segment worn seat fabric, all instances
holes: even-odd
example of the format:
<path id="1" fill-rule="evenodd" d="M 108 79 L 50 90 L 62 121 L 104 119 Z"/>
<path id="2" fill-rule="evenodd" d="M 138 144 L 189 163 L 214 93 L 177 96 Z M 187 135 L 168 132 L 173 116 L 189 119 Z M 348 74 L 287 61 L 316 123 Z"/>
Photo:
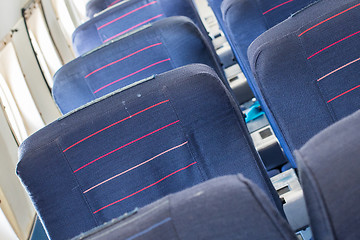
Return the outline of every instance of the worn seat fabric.
<path id="1" fill-rule="evenodd" d="M 79 57 L 61 68 L 54 76 L 53 96 L 62 113 L 66 113 L 97 98 L 105 95 L 115 90 L 126 86 L 141 79 L 182 66 L 193 63 L 201 63 L 206 64 L 214 68 L 230 89 L 212 48 L 204 38 L 198 29 L 191 20 L 185 17 L 171 17 L 152 24 L 142 30 L 117 40 L 90 53 Z"/>
<path id="2" fill-rule="evenodd" d="M 40 130 L 24 141 L 20 147 L 17 172 L 32 199 L 37 211 L 49 234 L 54 239 L 66 239 L 91 229 L 138 207 L 142 207 L 171 193 L 177 192 L 212 178 L 224 175 L 241 173 L 260 187 L 282 213 L 280 200 L 269 179 L 250 138 L 241 113 L 231 95 L 213 70 L 205 65 L 189 65 L 138 82 L 124 89 L 117 91 L 78 109 Z"/>
<path id="3" fill-rule="evenodd" d="M 105 11 L 81 25 L 73 32 L 73 47 L 77 55 L 83 54 L 122 35 L 143 27 L 147 24 L 171 16 L 185 16 L 190 18 L 200 29 L 205 36 L 206 32 L 192 2 L 188 0 L 133 0 L 129 1 L 123 1 L 119 4 Z"/>
<path id="4" fill-rule="evenodd" d="M 213 179 L 177 193 L 168 196 L 160 200 L 121 218 L 105 224 L 99 228 L 78 236 L 76 239 L 92 240 L 99 239 L 130 239 L 187 240 L 196 240 L 200 239 L 213 240 L 295 240 L 295 236 L 289 226 L 279 214 L 258 187 L 240 175 L 230 175 Z"/>
<path id="5" fill-rule="evenodd" d="M 255 78 L 254 82 L 258 93 L 259 99 L 284 150 L 289 159 L 295 164 L 292 154 L 294 150 L 299 148 L 307 141 L 323 129 L 360 108 L 359 81 L 360 66 L 358 61 L 360 53 L 359 43 L 360 37 L 358 30 L 360 26 L 360 2 L 352 0 L 338 1 L 332 0 L 318 2 L 299 12 L 290 18 L 274 27 L 255 40 L 249 49 L 249 58 Z"/>
<path id="6" fill-rule="evenodd" d="M 299 171 L 309 215 L 312 231 L 315 239 L 327 239 L 331 240 L 340 239 L 348 240 L 353 239 L 360 239 L 360 184 L 360 176 L 359 172 L 360 168 L 360 133 L 356 130 L 360 128 L 360 110 L 330 126 L 318 134 L 306 143 L 300 150 L 295 152 L 296 157 L 299 167 Z"/>

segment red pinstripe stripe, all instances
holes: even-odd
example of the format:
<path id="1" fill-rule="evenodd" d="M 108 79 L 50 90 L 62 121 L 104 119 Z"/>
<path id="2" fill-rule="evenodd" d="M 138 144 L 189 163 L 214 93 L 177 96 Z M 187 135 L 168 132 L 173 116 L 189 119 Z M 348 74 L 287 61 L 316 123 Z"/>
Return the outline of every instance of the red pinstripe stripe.
<path id="1" fill-rule="evenodd" d="M 157 184 L 163 181 L 173 175 L 188 168 L 193 165 L 197 163 L 198 162 L 194 162 L 185 167 L 177 170 L 174 172 L 166 176 L 154 183 L 135 192 L 125 197 L 107 205 L 93 212 L 94 214 L 104 209 L 122 201 L 135 195 Z"/>
<path id="2" fill-rule="evenodd" d="M 132 141 L 124 145 L 109 152 L 101 156 L 86 164 L 74 171 L 74 173 L 75 173 L 80 170 L 103 158 L 119 150 L 136 142 L 151 135 L 164 129 L 170 126 L 179 122 L 181 120 L 178 120 L 174 122 L 164 126 L 143 136 Z"/>
<path id="3" fill-rule="evenodd" d="M 142 110 L 125 118 L 114 123 L 104 128 L 99 130 L 92 134 L 78 141 L 70 146 L 64 150 L 62 151 L 65 152 L 73 147 L 86 140 L 107 129 L 118 124 L 135 116 L 148 110 L 164 103 L 168 102 L 170 100 L 166 100 L 161 102 L 160 102 Z"/>
<path id="4" fill-rule="evenodd" d="M 263 15 L 264 15 L 270 12 L 271 11 L 272 11 L 284 5 L 293 1 L 295 0 L 290 0 L 288 1 L 287 1 L 272 8 L 264 12 Z"/>
<path id="5" fill-rule="evenodd" d="M 124 171 L 116 175 L 101 182 L 86 190 L 82 193 L 86 193 L 95 188 L 102 185 L 103 184 L 116 178 L 122 175 L 139 167 L 161 156 L 171 151 L 181 147 L 188 143 L 187 141 L 183 143 L 179 145 L 178 145 L 160 153 L 153 157 L 139 164 Z"/>
<path id="6" fill-rule="evenodd" d="M 327 101 L 327 103 L 329 103 L 334 100 L 352 91 L 360 87 L 360 85 L 359 85 L 355 87 L 337 96 Z"/>
<path id="7" fill-rule="evenodd" d="M 162 44 L 161 42 L 159 43 L 153 44 L 144 48 L 141 49 L 124 57 L 117 60 L 101 67 L 93 71 L 85 76 L 85 78 L 86 78 L 97 72 L 114 64 L 124 60 L 134 55 L 136 55 L 136 54 L 148 49 Z"/>
<path id="8" fill-rule="evenodd" d="M 149 68 L 164 62 L 172 60 L 169 58 L 167 59 L 165 59 L 152 64 L 134 72 L 126 76 L 116 80 L 100 88 L 93 92 L 95 93 L 99 92 L 99 91 L 104 89 L 104 88 L 108 87 L 113 84 L 117 82 L 121 81 L 136 74 L 145 70 Z"/>
<path id="9" fill-rule="evenodd" d="M 155 1 L 151 2 L 135 9 L 115 19 L 108 22 L 97 28 L 97 30 L 99 30 L 104 27 L 110 25 L 110 24 L 115 22 L 133 13 L 146 7 L 156 3 L 158 1 Z"/>
<path id="10" fill-rule="evenodd" d="M 113 2 L 107 7 L 110 7 L 123 0 L 117 0 Z"/>
<path id="11" fill-rule="evenodd" d="M 302 35 L 318 26 L 338 16 L 350 10 L 359 6 L 360 6 L 360 2 L 359 4 L 357 4 L 343 11 L 328 18 L 313 26 L 307 29 L 303 32 L 298 35 L 298 37 L 302 36 Z"/>
<path id="12" fill-rule="evenodd" d="M 332 44 L 320 50 L 307 58 L 308 59 L 309 59 L 320 53 L 329 48 L 349 38 L 360 33 L 360 31 L 356 32 L 340 40 L 339 40 Z"/>
<path id="13" fill-rule="evenodd" d="M 146 20 L 140 23 L 135 25 L 135 26 L 129 28 L 111 37 L 103 41 L 104 43 L 113 39 L 121 35 L 130 31 L 135 28 L 145 24 L 153 20 L 162 16 L 164 15 L 162 14 L 160 14 L 156 16 Z"/>

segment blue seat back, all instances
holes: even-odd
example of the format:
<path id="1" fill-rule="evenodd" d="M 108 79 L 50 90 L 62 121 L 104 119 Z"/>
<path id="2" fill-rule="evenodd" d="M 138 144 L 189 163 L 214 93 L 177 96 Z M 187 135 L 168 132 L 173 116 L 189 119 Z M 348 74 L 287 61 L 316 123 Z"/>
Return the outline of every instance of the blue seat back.
<path id="1" fill-rule="evenodd" d="M 220 21 L 224 32 L 228 40 L 234 51 L 234 54 L 244 74 L 248 80 L 249 85 L 252 89 L 256 97 L 258 97 L 257 89 L 253 85 L 253 77 L 247 55 L 247 51 L 249 46 L 256 38 L 269 29 L 279 23 L 291 16 L 294 13 L 300 10 L 316 0 L 298 0 L 294 1 L 280 0 L 274 0 L 270 1 L 266 0 L 210 0 L 212 6 L 216 9 L 216 13 L 222 17 Z M 221 5 L 221 14 L 220 11 L 220 3 Z"/>
<path id="2" fill-rule="evenodd" d="M 188 0 L 132 0 L 130 1 L 123 1 L 119 4 L 105 11 L 81 25 L 73 32 L 73 47 L 76 53 L 80 55 L 85 53 L 124 34 L 125 34 L 140 28 L 149 23 L 171 16 L 185 16 L 191 19 L 200 29 L 206 35 L 206 31 L 198 15 L 192 2 Z"/>
<path id="3" fill-rule="evenodd" d="M 87 17 L 91 18 L 95 16 L 94 15 L 104 10 L 109 7 L 111 7 L 125 0 L 90 0 L 86 5 L 86 13 Z"/>
<path id="4" fill-rule="evenodd" d="M 355 239 L 360 239 L 360 231 L 359 227 L 360 221 L 360 173 L 359 175 L 360 163 L 359 159 L 360 153 L 360 133 L 354 129 L 360 128 L 360 110 L 330 126 L 315 136 L 304 145 L 299 151 L 295 152 L 297 161 L 299 168 L 300 179 L 302 183 L 313 235 L 315 239 L 342 239 L 346 240 Z"/>
<path id="5" fill-rule="evenodd" d="M 278 208 L 280 212 L 282 208 L 278 196 L 271 183 L 252 143 L 241 113 L 231 95 L 213 70 L 205 65 L 188 65 L 137 83 L 127 88 L 108 95 L 52 123 L 31 136 L 20 145 L 17 173 L 25 186 L 50 236 L 55 239 L 66 239 L 100 225 L 135 208 L 144 206 L 171 193 L 179 191 L 212 178 L 230 174 L 241 173 L 258 185 Z"/>
<path id="6" fill-rule="evenodd" d="M 360 28 L 360 8 L 357 1 L 349 0 L 343 1 L 327 0 L 312 5 L 268 31 L 255 40 L 249 49 L 249 58 L 255 77 L 255 82 L 260 101 L 288 157 L 293 160 L 292 151 L 299 148 L 313 136 L 328 126 L 360 108 L 359 81 L 360 66 L 358 62 L 360 51 L 358 45 L 360 37 L 356 28 Z"/>
<path id="7" fill-rule="evenodd" d="M 171 17 L 157 22 L 147 26 L 147 28 L 117 40 L 94 51 L 78 58 L 62 67 L 54 76 L 53 96 L 62 113 L 66 113 L 101 96 L 103 96 L 115 90 L 126 86 L 138 80 L 188 64 L 195 63 L 201 63 L 206 64 L 214 68 L 219 75 L 224 79 L 224 83 L 228 85 L 213 49 L 190 19 L 183 17 Z"/>
<path id="8" fill-rule="evenodd" d="M 296 239 L 290 227 L 277 211 L 273 207 L 267 198 L 258 187 L 239 174 L 221 177 L 204 182 L 193 187 L 168 196 L 153 203 L 141 209 L 132 212 L 89 232 L 80 235 L 75 239 L 90 239 L 95 240 L 99 239 L 116 240 L 121 236 L 122 239 L 177 239 L 196 240 L 200 239 L 213 240 L 241 240 L 258 239 L 277 240 L 281 239 L 292 240 Z"/>

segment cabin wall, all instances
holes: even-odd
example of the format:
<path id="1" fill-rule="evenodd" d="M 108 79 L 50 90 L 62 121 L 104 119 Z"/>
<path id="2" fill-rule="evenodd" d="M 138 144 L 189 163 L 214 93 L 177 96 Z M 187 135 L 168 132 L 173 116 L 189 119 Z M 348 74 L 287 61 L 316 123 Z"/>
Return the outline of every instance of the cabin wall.
<path id="1" fill-rule="evenodd" d="M 7 124 L 6 118 L 2 111 L 0 111 L 0 166 L 1 164 L 0 173 L 0 205 L 11 226 L 19 239 L 27 239 L 28 236 L 32 228 L 35 211 L 31 202 L 27 194 L 20 181 L 15 174 L 15 172 L 17 161 L 17 144 Z"/>
<path id="2" fill-rule="evenodd" d="M 0 0 L 0 38 L 1 42 L 0 55 L 0 76 L 3 84 L 0 86 L 13 96 L 16 109 L 11 110 L 19 110 L 21 119 L 25 129 L 25 135 L 20 138 L 14 135 L 14 129 L 9 120 L 4 103 L 0 98 L 0 166 L 0 217 L 0 222 L 6 218 L 16 237 L 10 237 L 3 232 L 12 233 L 4 228 L 4 223 L 0 228 L 0 239 L 17 239 L 24 240 L 28 238 L 33 226 L 35 215 L 35 210 L 27 194 L 15 172 L 16 165 L 18 160 L 17 155 L 18 146 L 24 138 L 33 133 L 46 124 L 48 124 L 55 120 L 61 115 L 55 103 L 52 98 L 50 89 L 39 66 L 26 30 L 25 22 L 22 16 L 21 9 L 31 1 L 25 0 Z M 41 0 L 44 4 L 44 9 L 45 15 L 49 16 L 48 24 L 52 30 L 53 38 L 57 40 L 57 49 L 61 53 L 61 65 L 65 62 L 69 61 L 73 58 L 73 54 L 70 48 L 66 43 L 63 36 L 56 17 L 51 0 Z M 20 111 L 22 107 L 30 105 L 33 107 L 27 107 L 25 112 Z M 19 94 L 20 87 L 25 90 L 26 94 Z M 15 74 L 12 70 L 15 66 L 20 70 Z M 12 29 L 17 30 L 11 33 Z"/>
<path id="3" fill-rule="evenodd" d="M 28 0 L 0 0 L 0 23 L 1 21 L 0 30 L 0 39 L 4 38 L 7 33 L 11 30 L 21 17 L 21 10 L 27 1 Z"/>

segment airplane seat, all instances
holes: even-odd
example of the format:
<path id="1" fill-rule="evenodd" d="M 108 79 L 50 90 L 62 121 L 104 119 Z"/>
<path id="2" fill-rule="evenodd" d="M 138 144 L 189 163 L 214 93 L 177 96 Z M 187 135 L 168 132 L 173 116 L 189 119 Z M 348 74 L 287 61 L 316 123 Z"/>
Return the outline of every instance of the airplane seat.
<path id="1" fill-rule="evenodd" d="M 359 172 L 360 168 L 360 136 L 359 131 L 356 131 L 360 125 L 360 111 L 357 111 L 327 128 L 312 138 L 299 150 L 295 152 L 299 170 L 300 180 L 301 180 L 307 207 L 314 239 L 341 239 L 345 240 L 356 239 L 360 239 L 360 184 L 360 176 Z"/>
<path id="2" fill-rule="evenodd" d="M 286 222 L 273 207 L 267 198 L 257 186 L 239 174 L 221 177 L 207 181 L 185 190 L 165 197 L 153 203 L 105 224 L 98 228 L 82 234 L 73 239 L 93 240 L 106 239 L 110 240 L 121 239 L 140 239 L 195 240 L 201 239 L 212 240 L 287 240 L 296 240 L 294 234 Z"/>
<path id="3" fill-rule="evenodd" d="M 114 6 L 114 5 L 123 1 L 125 0 L 90 0 L 86 5 L 86 16 L 90 18 L 94 17 L 94 15 L 106 9 L 106 8 Z"/>
<path id="4" fill-rule="evenodd" d="M 228 41 L 234 53 L 234 55 L 247 80 L 248 85 L 253 92 L 256 98 L 260 98 L 256 88 L 253 83 L 254 82 L 247 54 L 247 50 L 253 40 L 270 28 L 289 17 L 295 12 L 303 8 L 316 0 L 291 1 L 285 2 L 285 0 L 268 1 L 264 0 L 208 0 L 208 4 L 212 9 L 218 21 L 219 25 Z M 277 168 L 281 168 L 281 167 L 287 159 L 283 158 L 283 154 L 278 143 L 276 143 L 274 147 L 269 149 L 271 150 L 276 149 L 275 153 L 279 156 L 270 159 L 264 158 L 271 165 Z M 259 113 L 263 113 L 262 108 Z M 294 163 L 292 166 L 295 167 Z"/>
<path id="5" fill-rule="evenodd" d="M 292 153 L 320 131 L 340 119 L 354 112 L 360 108 L 359 85 L 358 81 L 359 75 L 359 59 L 360 51 L 358 47 L 360 35 L 357 29 L 360 25 L 360 8 L 358 0 L 348 0 L 344 1 L 328 0 L 318 2 L 299 12 L 283 22 L 275 26 L 257 38 L 250 46 L 248 52 L 250 64 L 255 77 L 254 84 L 258 97 L 274 131 L 280 142 L 289 160 L 296 166 Z"/>
<path id="6" fill-rule="evenodd" d="M 17 166 L 17 173 L 31 198 L 42 222 L 51 238 L 56 239 L 67 239 L 98 226 L 138 207 L 142 207 L 171 193 L 177 192 L 218 176 L 241 173 L 261 188 L 281 214 L 283 214 L 281 202 L 250 139 L 242 114 L 232 96 L 214 71 L 206 65 L 196 64 L 186 66 L 139 81 L 124 89 L 118 90 L 78 109 L 66 115 L 35 133 L 22 143 L 19 149 L 19 162 Z"/>
<path id="7" fill-rule="evenodd" d="M 182 66 L 193 63 L 202 63 L 213 67 L 229 89 L 231 89 L 224 75 L 216 55 L 199 30 L 189 18 L 176 16 L 164 19 L 151 24 L 142 30 L 120 38 L 113 42 L 97 49 L 76 59 L 65 65 L 55 74 L 54 79 L 53 96 L 62 113 L 66 113 L 87 103 L 97 98 L 105 95 L 117 89 L 122 88 L 141 79 Z"/>
<path id="8" fill-rule="evenodd" d="M 122 2 L 112 8 L 110 8 L 79 26 L 73 33 L 72 37 L 73 47 L 77 55 L 81 55 L 103 44 L 111 41 L 120 36 L 136 30 L 144 28 L 148 23 L 154 22 L 167 17 L 174 16 L 185 16 L 190 18 L 199 28 L 206 37 L 207 33 L 193 5 L 192 1 L 188 0 L 132 0 Z"/>
<path id="9" fill-rule="evenodd" d="M 264 32 L 287 18 L 297 11 L 305 7 L 316 0 L 289 1 L 281 0 L 270 1 L 264 0 L 209 0 L 209 5 L 213 10 L 224 33 L 245 76 L 248 80 L 249 85 L 257 98 L 257 93 L 252 84 L 253 78 L 249 63 L 247 56 L 247 50 L 251 43 L 260 35 Z"/>

